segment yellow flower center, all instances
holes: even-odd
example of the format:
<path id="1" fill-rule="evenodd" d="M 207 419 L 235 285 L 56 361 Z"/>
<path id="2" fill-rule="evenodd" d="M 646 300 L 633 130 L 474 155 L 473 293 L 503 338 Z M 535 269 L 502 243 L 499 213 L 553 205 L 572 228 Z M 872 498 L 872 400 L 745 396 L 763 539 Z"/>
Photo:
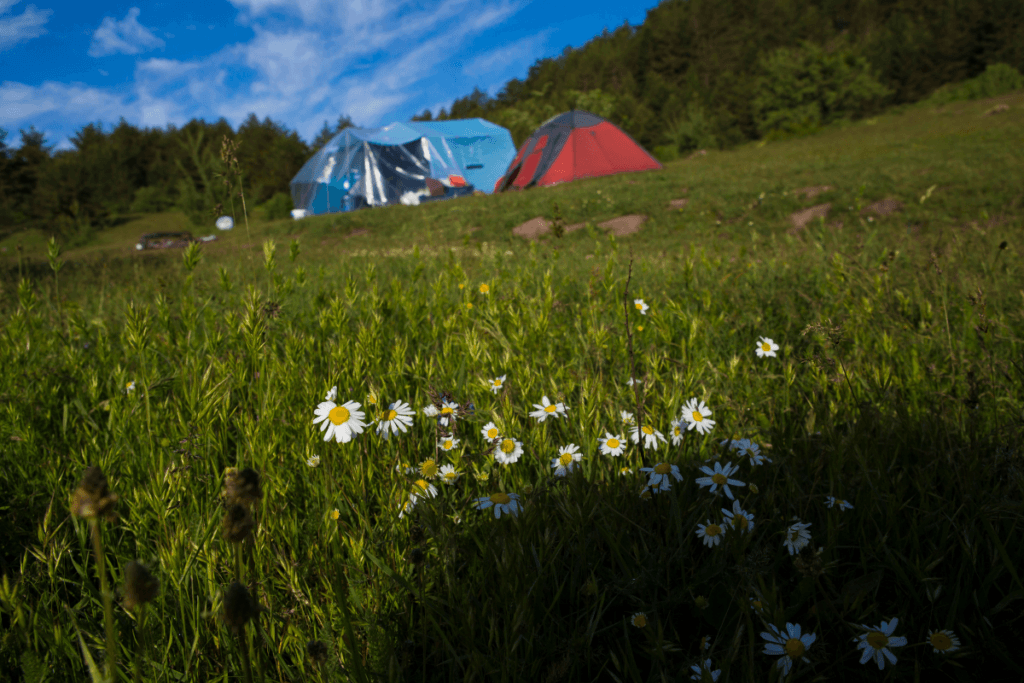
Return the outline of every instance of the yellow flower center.
<path id="1" fill-rule="evenodd" d="M 770 352 L 771 350 L 771 346 L 767 343 L 762 343 L 762 350 L 765 352 Z"/>
<path id="2" fill-rule="evenodd" d="M 636 627 L 642 628 L 646 626 L 647 622 L 645 615 L 642 614 L 634 616 L 633 623 Z"/>
<path id="3" fill-rule="evenodd" d="M 488 293 L 489 291 L 489 285 L 485 284 L 481 284 L 479 290 L 482 293 Z"/>
<path id="4" fill-rule="evenodd" d="M 446 481 L 453 480 L 455 480 L 458 475 L 458 473 L 454 471 L 450 471 L 452 472 L 447 472 L 444 476 Z"/>
<path id="5" fill-rule="evenodd" d="M 506 439 L 501 442 L 500 448 L 503 453 L 508 454 L 512 453 L 515 449 L 515 442 L 510 439 Z"/>
<path id="6" fill-rule="evenodd" d="M 446 439 L 443 443 L 443 448 L 446 450 L 451 450 L 453 447 L 453 440 L 449 439 Z"/>
<path id="7" fill-rule="evenodd" d="M 636 329 L 638 330 L 636 331 L 643 331 L 644 327 L 642 325 L 638 325 Z"/>
<path id="8" fill-rule="evenodd" d="M 505 493 L 501 493 L 499 492 L 490 496 L 490 501 L 495 504 L 501 505 L 505 505 L 509 503 L 512 499 Z"/>
<path id="9" fill-rule="evenodd" d="M 733 519 L 734 519 L 734 525 L 735 525 L 742 529 L 746 529 L 748 525 L 748 521 L 746 517 L 742 515 L 735 515 Z"/>
<path id="10" fill-rule="evenodd" d="M 648 426 L 645 426 L 641 428 L 642 432 L 647 435 L 652 435 L 654 431 L 652 427 Z"/>
<path id="11" fill-rule="evenodd" d="M 621 443 L 617 439 L 613 438 L 609 438 L 606 442 L 607 447 L 611 449 L 615 449 L 619 447 Z"/>
<path id="12" fill-rule="evenodd" d="M 939 632 L 931 635 L 930 637 L 930 641 L 933 647 L 941 651 L 942 651 L 952 648 L 952 641 L 946 634 Z"/>
<path id="13" fill-rule="evenodd" d="M 692 414 L 693 420 L 696 422 L 702 422 L 704 418 L 703 417 L 701 413 L 697 411 L 693 411 Z"/>
<path id="14" fill-rule="evenodd" d="M 497 437 L 498 436 L 498 432 L 497 428 L 492 428 L 487 430 L 487 436 L 489 439 L 493 439 Z"/>
<path id="15" fill-rule="evenodd" d="M 464 288 L 464 283 L 460 283 L 458 286 L 458 287 L 460 290 Z"/>
<path id="16" fill-rule="evenodd" d="M 654 472 L 658 474 L 663 475 L 668 474 L 671 470 L 671 465 L 667 463 L 662 463 L 654 466 Z"/>
<path id="17" fill-rule="evenodd" d="M 722 530 L 720 526 L 715 524 L 711 524 L 706 527 L 705 530 L 706 535 L 711 536 L 716 536 L 720 534 Z"/>
<path id="18" fill-rule="evenodd" d="M 888 643 L 888 637 L 881 632 L 875 631 L 867 636 L 867 642 L 874 650 L 880 650 L 886 647 Z"/>
<path id="19" fill-rule="evenodd" d="M 569 453 L 564 453 L 559 456 L 559 463 L 564 467 L 570 464 L 573 460 L 573 456 Z"/>
<path id="20" fill-rule="evenodd" d="M 755 608 L 759 610 L 763 608 L 763 604 L 760 600 L 756 600 L 752 602 L 752 604 Z"/>
<path id="21" fill-rule="evenodd" d="M 449 415 L 453 413 L 453 412 L 452 408 L 446 406 L 441 409 L 441 414 L 444 415 Z"/>
<path id="22" fill-rule="evenodd" d="M 471 302 L 467 302 L 466 306 L 468 310 L 469 309 L 472 309 L 473 305 Z"/>
<path id="23" fill-rule="evenodd" d="M 415 485 L 424 491 L 427 491 L 429 484 L 426 480 L 420 479 L 415 482 Z"/>
<path id="24" fill-rule="evenodd" d="M 385 417 L 385 421 L 389 421 L 393 420 L 397 417 L 397 413 L 396 411 L 392 409 L 387 412 Z"/>
<path id="25" fill-rule="evenodd" d="M 674 427 L 674 435 L 676 436 L 680 436 L 681 434 L 681 430 L 679 426 L 675 426 L 677 427 Z"/>
<path id="26" fill-rule="evenodd" d="M 785 654 L 794 660 L 803 656 L 806 648 L 801 640 L 794 638 L 789 638 L 784 647 Z"/>
<path id="27" fill-rule="evenodd" d="M 644 499 L 650 499 L 652 494 L 650 490 L 644 490 L 641 494 L 641 498 Z"/>
<path id="28" fill-rule="evenodd" d="M 492 380 L 492 386 L 497 387 L 501 387 L 502 383 L 500 379 L 494 379 L 496 380 Z"/>
<path id="29" fill-rule="evenodd" d="M 434 460 L 426 460 L 421 465 L 421 474 L 428 478 L 432 478 L 437 475 L 438 470 L 438 466 Z"/>
<path id="30" fill-rule="evenodd" d="M 711 476 L 711 480 L 716 484 L 724 486 L 727 481 L 726 475 L 719 473 L 717 473 Z"/>
<path id="31" fill-rule="evenodd" d="M 641 303 L 636 303 L 635 306 L 637 310 L 642 310 L 643 308 L 643 304 Z"/>
<path id="32" fill-rule="evenodd" d="M 552 413 L 557 411 L 557 406 L 555 405 L 551 405 L 544 407 L 544 411 L 548 413 Z"/>
<path id="33" fill-rule="evenodd" d="M 348 409 L 342 406 L 336 406 L 330 410 L 328 417 L 331 422 L 335 425 L 339 425 L 348 421 L 350 417 L 350 413 Z"/>
<path id="34" fill-rule="evenodd" d="M 337 520 L 340 516 L 340 512 L 336 509 L 332 511 L 331 516 L 332 520 Z"/>

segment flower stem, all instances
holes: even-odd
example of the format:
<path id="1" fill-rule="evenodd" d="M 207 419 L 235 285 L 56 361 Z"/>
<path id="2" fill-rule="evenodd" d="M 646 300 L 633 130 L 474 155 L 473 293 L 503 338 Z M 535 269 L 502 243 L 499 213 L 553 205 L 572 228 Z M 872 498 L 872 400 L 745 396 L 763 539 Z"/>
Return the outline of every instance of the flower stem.
<path id="1" fill-rule="evenodd" d="M 107 678 L 110 683 L 114 682 L 116 674 L 116 668 L 117 650 L 114 635 L 113 610 L 111 596 L 107 582 L 102 545 L 98 520 L 93 516 L 89 521 L 100 581 L 100 589 L 104 607 L 107 657 Z"/>

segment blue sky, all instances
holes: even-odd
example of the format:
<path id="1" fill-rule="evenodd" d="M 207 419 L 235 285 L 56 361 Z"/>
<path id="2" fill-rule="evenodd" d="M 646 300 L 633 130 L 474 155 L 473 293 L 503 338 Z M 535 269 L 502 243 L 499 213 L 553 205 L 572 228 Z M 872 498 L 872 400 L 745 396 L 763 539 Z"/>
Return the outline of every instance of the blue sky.
<path id="1" fill-rule="evenodd" d="M 88 123 L 102 122 L 106 131 L 123 116 L 131 124 L 146 127 L 180 126 L 195 117 L 213 121 L 223 116 L 235 129 L 252 112 L 275 120 L 311 142 L 326 119 L 333 124 L 343 112 L 361 126 L 384 125 L 430 109 L 436 113 L 477 86 L 494 96 L 510 78 L 523 78 L 536 59 L 556 56 L 567 46 L 580 47 L 607 28 L 641 24 L 659 0 L 559 0 L 177 0 L 173 2 L 91 2 L 87 0 L 0 0 L 0 128 L 8 131 L 7 145 L 20 145 L 20 130 L 35 124 L 58 149 L 71 147 L 67 138 Z"/>

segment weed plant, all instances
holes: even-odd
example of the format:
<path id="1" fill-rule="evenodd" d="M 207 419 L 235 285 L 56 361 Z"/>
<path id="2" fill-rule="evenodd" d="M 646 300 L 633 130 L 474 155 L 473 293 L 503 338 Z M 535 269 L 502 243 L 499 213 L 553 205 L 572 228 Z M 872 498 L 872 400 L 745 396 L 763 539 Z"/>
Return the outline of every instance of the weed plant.
<path id="1" fill-rule="evenodd" d="M 60 277 L 32 268 L 6 291 L 0 359 L 1 527 L 0 679 L 35 680 L 528 681 L 736 681 L 1019 680 L 1024 673 L 1016 650 L 1024 636 L 1022 523 L 1024 367 L 1019 203 L 995 175 L 1013 164 L 1007 141 L 1018 125 L 991 134 L 987 165 L 951 164 L 941 180 L 897 173 L 887 186 L 874 171 L 878 158 L 816 167 L 837 205 L 859 204 L 837 229 L 821 221 L 790 233 L 783 217 L 800 206 L 789 190 L 806 183 L 803 156 L 814 140 L 790 141 L 772 162 L 756 147 L 720 159 L 773 179 L 759 191 L 748 177 L 726 191 L 683 166 L 650 177 L 646 197 L 691 186 L 692 212 L 629 237 L 609 238 L 590 228 L 546 244 L 505 241 L 458 249 L 437 242 L 327 253 L 301 234 L 284 261 L 266 236 L 262 271 L 246 253 L 186 252 L 183 262 L 118 280 L 69 266 Z M 858 210 L 904 183 L 917 182 L 905 213 L 870 220 Z M 1000 222 L 967 214 L 957 182 L 990 184 Z M 904 136 L 928 163 L 944 154 Z M 569 193 L 559 202 L 567 215 L 580 203 Z"/>

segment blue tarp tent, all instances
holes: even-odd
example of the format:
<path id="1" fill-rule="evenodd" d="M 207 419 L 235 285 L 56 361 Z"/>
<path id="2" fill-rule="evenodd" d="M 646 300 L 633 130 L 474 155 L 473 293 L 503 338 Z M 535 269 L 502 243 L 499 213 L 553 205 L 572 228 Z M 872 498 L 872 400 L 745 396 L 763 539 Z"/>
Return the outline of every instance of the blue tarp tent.
<path id="1" fill-rule="evenodd" d="M 399 203 L 412 204 L 471 193 L 475 188 L 489 194 L 515 156 L 516 150 L 507 129 L 478 118 L 452 121 L 394 123 L 377 129 L 346 128 L 333 138 L 304 165 L 290 183 L 296 217 L 357 209 L 366 206 L 381 206 Z"/>

